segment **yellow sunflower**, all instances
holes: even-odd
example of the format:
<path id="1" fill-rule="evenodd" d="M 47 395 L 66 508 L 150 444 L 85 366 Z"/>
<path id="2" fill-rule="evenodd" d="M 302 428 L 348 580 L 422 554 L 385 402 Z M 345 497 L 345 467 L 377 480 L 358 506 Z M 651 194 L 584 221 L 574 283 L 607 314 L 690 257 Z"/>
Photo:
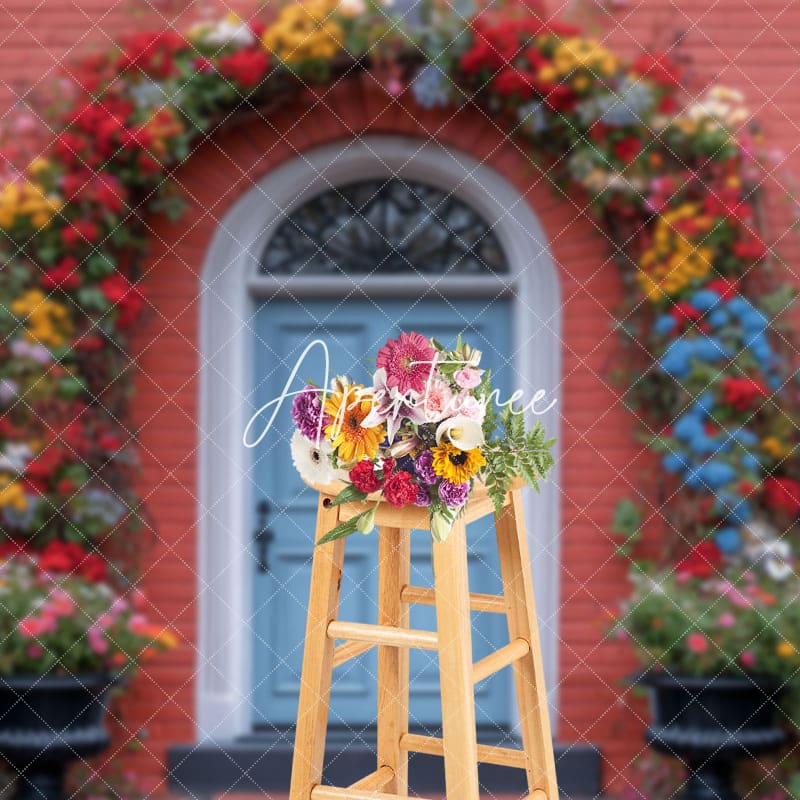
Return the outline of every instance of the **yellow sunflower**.
<path id="1" fill-rule="evenodd" d="M 330 439 L 340 461 L 348 463 L 366 458 L 374 458 L 380 444 L 384 439 L 386 434 L 385 425 L 365 429 L 361 424 L 372 409 L 373 401 L 371 397 L 362 395 L 363 386 L 350 386 L 344 387 L 343 391 L 334 393 L 327 398 L 325 404 L 325 413 L 331 419 L 325 428 L 325 434 Z"/>
<path id="2" fill-rule="evenodd" d="M 479 472 L 486 462 L 479 447 L 464 451 L 448 443 L 444 443 L 432 448 L 433 458 L 432 466 L 435 474 L 453 483 L 464 483 Z"/>

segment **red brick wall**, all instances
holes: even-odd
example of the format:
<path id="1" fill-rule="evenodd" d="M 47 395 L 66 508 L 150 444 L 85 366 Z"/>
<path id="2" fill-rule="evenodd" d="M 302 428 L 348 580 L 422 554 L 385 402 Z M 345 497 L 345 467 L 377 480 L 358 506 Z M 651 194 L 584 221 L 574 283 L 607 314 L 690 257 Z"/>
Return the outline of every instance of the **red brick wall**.
<path id="1" fill-rule="evenodd" d="M 185 646 L 149 667 L 126 697 L 120 739 L 141 738 L 144 748 L 134 763 L 155 784 L 163 778 L 162 756 L 169 743 L 193 739 L 195 604 L 195 550 L 198 273 L 216 221 L 253 182 L 282 161 L 311 147 L 368 130 L 435 138 L 487 162 L 514 183 L 540 217 L 561 273 L 564 309 L 562 464 L 563 546 L 559 739 L 600 742 L 608 761 L 604 776 L 613 784 L 640 748 L 642 703 L 621 697 L 620 678 L 635 667 L 626 644 L 599 644 L 606 618 L 604 608 L 613 606 L 624 589 L 625 566 L 616 560 L 608 528 L 615 501 L 635 489 L 648 457 L 630 441 L 630 421 L 607 378 L 619 355 L 612 332 L 613 310 L 621 299 L 614 265 L 606 262 L 580 196 L 557 199 L 542 179 L 491 122 L 473 111 L 448 121 L 448 113 L 422 113 L 391 102 L 366 78 L 337 87 L 324 101 L 337 109 L 338 120 L 307 96 L 264 123 L 223 134 L 204 146 L 177 174 L 190 202 L 190 211 L 176 224 L 155 220 L 146 285 L 152 308 L 137 335 L 134 349 L 140 370 L 135 408 L 143 462 L 142 486 L 155 533 L 144 567 L 144 585 L 158 615 L 178 630 Z M 608 35 L 615 48 L 632 55 L 644 47 L 667 47 L 680 39 L 676 52 L 686 61 L 693 91 L 707 78 L 743 89 L 762 123 L 769 145 L 793 153 L 800 100 L 795 77 L 800 32 L 800 7 L 781 0 L 706 2 L 702 0 L 652 0 L 646 3 L 618 3 L 615 13 L 595 12 L 598 35 Z M 134 17 L 102 0 L 45 0 L 31 13 L 28 0 L 7 0 L 0 9 L 0 30 L 6 31 L 0 55 L 0 108 L 8 105 L 39 80 L 52 80 L 62 59 L 119 31 L 159 22 L 185 28 L 185 17 L 166 1 Z M 791 182 L 784 165 L 771 177 L 767 198 L 771 220 L 768 235 L 790 265 L 796 260 L 797 243 L 786 234 L 792 221 L 783 196 Z M 787 162 L 798 167 L 794 153 Z"/>

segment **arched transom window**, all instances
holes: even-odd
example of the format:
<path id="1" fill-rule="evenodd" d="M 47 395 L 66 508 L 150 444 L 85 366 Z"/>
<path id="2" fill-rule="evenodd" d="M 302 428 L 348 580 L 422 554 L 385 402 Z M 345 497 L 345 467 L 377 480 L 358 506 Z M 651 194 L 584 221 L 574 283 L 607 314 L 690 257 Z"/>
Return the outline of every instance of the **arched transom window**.
<path id="1" fill-rule="evenodd" d="M 260 274 L 281 276 L 418 274 L 450 276 L 508 274 L 509 266 L 500 243 L 491 228 L 475 210 L 451 193 L 424 183 L 394 179 L 366 180 L 343 185 L 317 195 L 285 217 L 265 247 L 260 263 Z"/>

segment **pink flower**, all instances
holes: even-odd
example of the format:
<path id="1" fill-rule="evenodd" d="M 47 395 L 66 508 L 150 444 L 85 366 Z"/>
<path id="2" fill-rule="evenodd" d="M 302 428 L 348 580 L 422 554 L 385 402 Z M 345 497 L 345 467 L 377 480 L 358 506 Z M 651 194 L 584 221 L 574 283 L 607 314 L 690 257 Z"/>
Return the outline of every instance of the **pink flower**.
<path id="1" fill-rule="evenodd" d="M 39 617 L 28 616 L 18 622 L 18 629 L 21 635 L 26 638 L 34 638 L 40 635 L 43 631 L 41 621 Z"/>
<path id="2" fill-rule="evenodd" d="M 396 340 L 389 339 L 378 352 L 376 361 L 377 367 L 385 369 L 388 387 L 396 387 L 402 395 L 410 391 L 423 393 L 434 365 L 436 351 L 425 337 L 415 332 L 407 333 L 403 332 Z"/>
<path id="3" fill-rule="evenodd" d="M 93 625 L 87 629 L 87 636 L 90 647 L 95 654 L 100 655 L 104 655 L 108 649 L 108 644 L 103 631 L 99 626 Z"/>
<path id="4" fill-rule="evenodd" d="M 30 643 L 26 649 L 26 654 L 29 658 L 36 659 L 40 658 L 44 654 L 44 649 L 39 645 L 34 643 Z"/>
<path id="5" fill-rule="evenodd" d="M 465 367 L 454 372 L 454 379 L 457 385 L 463 389 L 471 389 L 477 387 L 481 381 L 481 376 L 484 370 L 480 370 L 473 367 Z"/>
<path id="6" fill-rule="evenodd" d="M 734 626 L 736 622 L 734 615 L 729 612 L 724 612 L 726 613 L 721 614 L 718 620 L 718 624 L 720 628 L 730 628 Z"/>
<path id="7" fill-rule="evenodd" d="M 437 377 L 429 381 L 420 404 L 426 422 L 438 422 L 451 413 L 451 405 L 453 398 L 453 394 L 447 381 Z"/>
<path id="8" fill-rule="evenodd" d="M 104 630 L 114 624 L 115 620 L 114 616 L 109 613 L 105 613 L 100 616 L 97 621 L 97 625 Z"/>
<path id="9" fill-rule="evenodd" d="M 128 621 L 128 627 L 131 632 L 135 633 L 147 627 L 147 619 L 144 615 L 138 614 L 133 614 Z"/>
<path id="10" fill-rule="evenodd" d="M 75 610 L 75 603 L 72 597 L 68 593 L 58 587 L 52 591 L 45 609 L 45 613 L 55 617 L 72 615 Z"/>
<path id="11" fill-rule="evenodd" d="M 750 669 L 755 666 L 756 660 L 755 655 L 750 650 L 744 650 L 740 655 L 739 659 L 742 666 L 746 669 Z"/>
<path id="12" fill-rule="evenodd" d="M 686 640 L 688 649 L 693 653 L 699 655 L 707 652 L 709 645 L 708 639 L 701 633 L 696 632 L 689 635 Z"/>
<path id="13" fill-rule="evenodd" d="M 463 391 L 457 396 L 453 404 L 457 414 L 468 418 L 482 424 L 485 417 L 486 411 L 485 403 L 474 396 L 467 391 Z"/>

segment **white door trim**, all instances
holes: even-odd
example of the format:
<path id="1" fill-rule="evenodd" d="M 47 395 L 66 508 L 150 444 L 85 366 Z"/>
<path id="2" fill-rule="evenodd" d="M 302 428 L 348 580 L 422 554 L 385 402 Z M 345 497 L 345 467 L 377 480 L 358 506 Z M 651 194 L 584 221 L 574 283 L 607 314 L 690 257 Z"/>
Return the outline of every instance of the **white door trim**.
<path id="1" fill-rule="evenodd" d="M 322 190 L 356 180 L 393 175 L 432 184 L 454 192 L 493 226 L 511 265 L 512 275 L 499 278 L 514 295 L 512 329 L 517 386 L 528 397 L 541 388 L 558 403 L 542 418 L 551 435 L 558 435 L 560 415 L 561 337 L 561 304 L 558 274 L 540 223 L 521 195 L 494 170 L 463 153 L 407 136 L 369 136 L 321 147 L 281 165 L 260 180 L 231 207 L 216 229 L 202 268 L 200 304 L 200 376 L 198 466 L 198 639 L 196 709 L 197 739 L 220 740 L 250 732 L 252 723 L 250 659 L 253 634 L 250 616 L 253 565 L 249 557 L 252 494 L 251 456 L 240 440 L 251 412 L 253 323 L 258 301 L 284 293 L 307 290 L 300 278 L 290 282 L 256 276 L 258 260 L 265 242 L 285 214 Z M 540 494 L 525 493 L 529 533 L 547 680 L 553 709 L 557 700 L 560 499 L 558 466 Z M 361 285 L 356 275 L 349 281 L 355 296 L 392 291 L 392 283 L 369 278 Z M 428 288 L 438 280 L 433 276 L 422 283 Z M 400 280 L 407 291 L 409 277 Z M 448 281 L 440 279 L 443 294 Z"/>

